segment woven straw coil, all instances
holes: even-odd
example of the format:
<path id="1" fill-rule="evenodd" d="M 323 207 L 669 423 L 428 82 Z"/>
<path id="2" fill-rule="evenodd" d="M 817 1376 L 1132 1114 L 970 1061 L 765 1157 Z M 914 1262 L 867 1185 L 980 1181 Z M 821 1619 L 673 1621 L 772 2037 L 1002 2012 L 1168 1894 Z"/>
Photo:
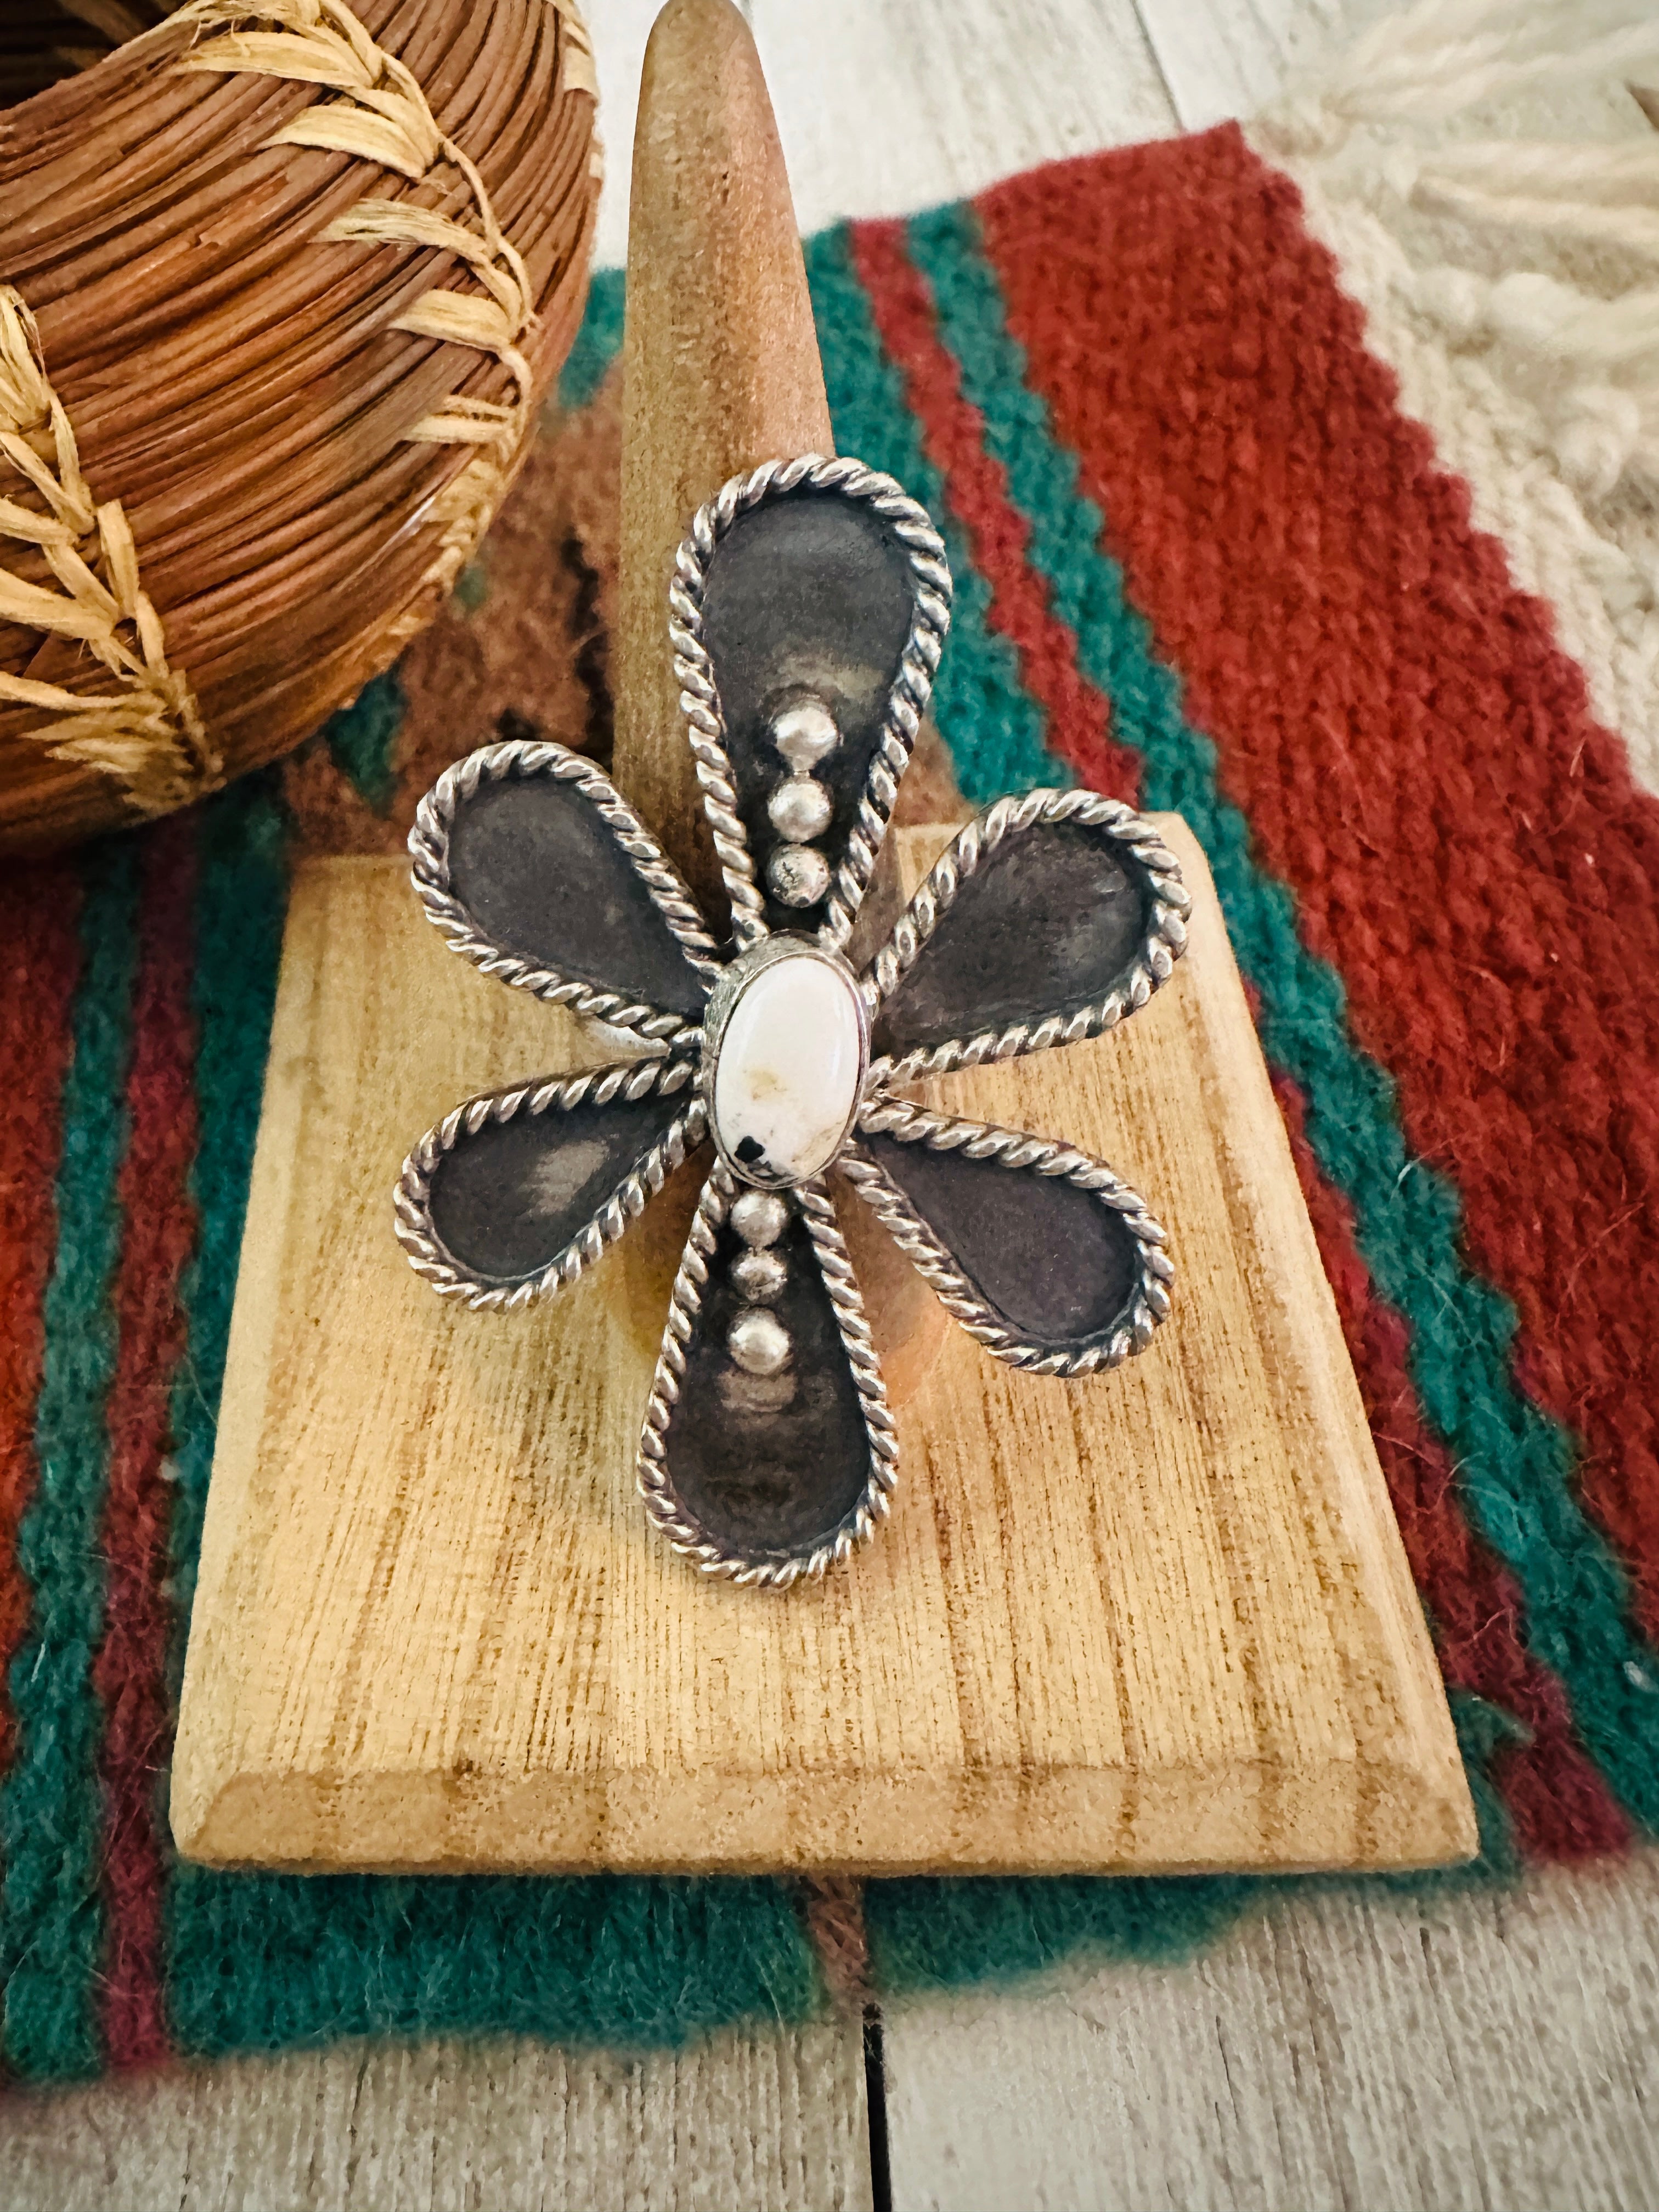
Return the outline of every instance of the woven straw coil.
<path id="1" fill-rule="evenodd" d="M 392 659 L 453 585 L 514 476 L 583 308 L 599 178 L 592 53 L 572 0 L 13 0 L 1 38 L 0 234 L 0 848 L 41 848 L 169 809 L 295 744 Z"/>

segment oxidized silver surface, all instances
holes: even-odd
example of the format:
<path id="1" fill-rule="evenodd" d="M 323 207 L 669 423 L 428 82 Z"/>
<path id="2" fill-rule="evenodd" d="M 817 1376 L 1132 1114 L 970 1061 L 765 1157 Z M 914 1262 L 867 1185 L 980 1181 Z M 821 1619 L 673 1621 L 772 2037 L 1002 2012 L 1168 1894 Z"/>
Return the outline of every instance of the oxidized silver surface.
<path id="1" fill-rule="evenodd" d="M 896 1086 L 1094 1037 L 1145 1005 L 1186 947 L 1186 919 L 1191 905 L 1175 860 L 1153 824 L 1122 803 L 1082 789 L 1036 791 L 999 799 L 967 825 L 936 863 L 871 964 L 866 984 L 872 1018 L 909 970 L 962 888 L 1005 840 L 1040 823 L 1074 823 L 1103 829 L 1144 867 L 1153 896 L 1145 940 L 1133 963 L 1103 998 L 1063 1015 L 1051 1012 L 1022 1022 L 984 1030 L 874 1063 L 870 1078 L 876 1087 Z"/>
<path id="2" fill-rule="evenodd" d="M 571 1284 L 628 1226 L 687 1153 L 710 1140 L 716 1075 L 741 974 L 810 957 L 850 978 L 843 956 L 925 708 L 948 619 L 951 580 L 933 524 L 897 485 L 855 462 L 805 456 L 735 478 L 694 518 L 672 586 L 670 634 L 694 756 L 732 908 L 732 943 L 720 946 L 672 865 L 600 770 L 553 743 L 489 746 L 450 769 L 422 805 L 410 841 L 417 894 L 451 944 L 487 974 L 636 1034 L 651 1056 L 586 1073 L 530 1081 L 465 1103 L 421 1139 L 405 1164 L 396 1196 L 396 1231 L 417 1271 L 440 1291 L 482 1309 L 514 1310 Z M 1184 948 L 1188 894 L 1154 826 L 1121 804 L 1082 791 L 1039 791 L 997 802 L 957 835 L 854 985 L 858 1073 L 846 1125 L 825 1105 L 836 1176 L 872 1210 L 970 1335 L 1007 1364 L 1055 1377 L 1094 1376 L 1145 1348 L 1170 1307 L 1165 1232 L 1111 1168 L 1063 1142 L 927 1111 L 897 1094 L 905 1084 L 1096 1036 L 1142 1007 Z M 846 1559 L 886 1512 L 896 1475 L 896 1438 L 860 1293 L 824 1173 L 787 1179 L 791 1101 L 813 1101 L 814 1046 L 786 1016 L 776 1068 L 783 1152 L 714 1152 L 672 1291 L 638 1448 L 638 1484 L 651 1522 L 702 1571 L 777 1589 Z M 803 687 L 791 678 L 734 757 L 702 612 L 724 539 L 758 510 L 791 501 L 858 501 L 883 532 L 860 585 L 868 635 L 848 639 L 848 663 L 869 667 L 876 629 L 901 641 L 876 720 L 823 679 L 837 737 L 801 766 L 780 748 L 776 775 L 822 775 L 842 816 L 822 920 L 795 931 L 770 920 L 742 809 L 767 812 L 789 852 L 815 853 L 824 806 L 770 803 L 765 734 L 796 726 Z M 542 897 L 546 854 L 580 855 L 586 837 L 593 881 L 519 930 L 513 899 Z M 842 741 L 869 750 L 856 804 L 834 779 Z M 453 846 L 480 803 L 493 808 L 458 875 Z M 629 983 L 647 972 L 664 978 L 666 1007 Z M 799 516 L 809 551 L 826 525 L 822 507 Z M 776 1191 L 782 1204 L 733 1207 L 747 1188 Z M 556 925 L 574 932 L 569 948 L 536 939 Z M 625 854 L 634 876 L 618 876 L 604 841 Z M 796 527 L 787 508 L 767 528 Z"/>
<path id="3" fill-rule="evenodd" d="M 705 1184 L 672 1295 L 670 1312 L 647 1403 L 638 1454 L 636 1480 L 648 1516 L 671 1545 L 706 1572 L 756 1588 L 786 1589 L 802 1576 L 818 1577 L 831 1565 L 844 1561 L 885 1516 L 896 1479 L 897 1446 L 894 1423 L 850 1258 L 822 1179 L 799 1187 L 793 1194 L 804 1217 L 835 1312 L 842 1342 L 859 1395 L 868 1441 L 869 1475 L 855 1507 L 830 1535 L 805 1555 L 777 1560 L 747 1558 L 722 1542 L 683 1510 L 675 1494 L 668 1463 L 666 1432 L 687 1368 L 685 1343 L 708 1282 L 714 1235 L 740 1188 L 723 1162 L 719 1162 Z"/>
<path id="4" fill-rule="evenodd" d="M 848 457 L 830 459 L 811 454 L 766 464 L 729 482 L 696 513 L 678 552 L 670 593 L 670 636 L 691 747 L 731 908 L 734 937 L 740 948 L 765 931 L 749 842 L 737 813 L 720 692 L 703 635 L 703 603 L 711 559 L 718 544 L 738 517 L 763 501 L 805 488 L 866 502 L 891 523 L 895 536 L 908 550 L 916 588 L 911 634 L 891 689 L 881 744 L 870 772 L 856 826 L 842 858 L 828 914 L 817 934 L 828 951 L 843 947 L 864 896 L 926 708 L 948 625 L 952 587 L 942 540 L 927 512 L 892 479 Z"/>
<path id="5" fill-rule="evenodd" d="M 427 915 L 456 951 L 487 975 L 611 1027 L 635 1030 L 643 1038 L 676 1050 L 695 1042 L 699 1034 L 651 1006 L 631 1002 L 626 994 L 599 989 L 511 954 L 477 933 L 471 917 L 450 892 L 448 833 L 459 805 L 476 793 L 481 783 L 518 775 L 546 774 L 569 783 L 591 802 L 692 962 L 711 978 L 718 972 L 717 949 L 684 884 L 638 817 L 592 762 L 556 744 L 517 740 L 478 749 L 449 768 L 420 803 L 408 842 L 412 860 L 411 881 Z"/>
<path id="6" fill-rule="evenodd" d="M 430 1210 L 431 1179 L 439 1164 L 463 1135 L 475 1135 L 488 1124 L 551 1113 L 569 1113 L 580 1105 L 684 1091 L 697 1082 L 701 1069 L 696 1059 L 648 1057 L 478 1096 L 464 1103 L 422 1137 L 404 1164 L 394 1198 L 397 1232 L 416 1272 L 439 1292 L 477 1310 L 516 1310 L 571 1284 L 616 1241 L 705 1133 L 707 1117 L 702 1094 L 693 1090 L 665 1134 L 640 1158 L 599 1211 L 540 1269 L 513 1285 L 489 1282 L 457 1265 L 433 1231 Z"/>
<path id="7" fill-rule="evenodd" d="M 1144 1348 L 1170 1310 L 1174 1267 L 1166 1253 L 1166 1234 L 1147 1212 L 1144 1200 L 1102 1162 L 1070 1146 L 1002 1127 L 924 1110 L 904 1100 L 876 1092 L 860 1110 L 860 1127 L 938 1149 L 958 1149 L 971 1158 L 992 1160 L 1007 1170 L 1028 1170 L 1044 1177 L 1062 1176 L 1118 1215 L 1137 1246 L 1137 1278 L 1118 1326 L 1105 1340 L 1075 1351 L 1057 1351 L 1023 1340 L 986 1300 L 902 1192 L 854 1141 L 838 1163 L 840 1170 L 939 1296 L 942 1304 L 979 1343 L 1007 1365 L 1046 1375 L 1076 1376 L 1110 1369 Z"/>

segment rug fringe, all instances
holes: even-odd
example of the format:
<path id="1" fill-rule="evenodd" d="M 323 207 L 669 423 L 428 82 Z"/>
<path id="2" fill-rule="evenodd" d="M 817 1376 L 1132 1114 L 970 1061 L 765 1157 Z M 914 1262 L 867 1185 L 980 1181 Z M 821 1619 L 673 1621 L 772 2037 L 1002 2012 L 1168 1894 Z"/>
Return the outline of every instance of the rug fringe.
<path id="1" fill-rule="evenodd" d="M 1417 0 L 1417 4 L 1376 24 L 1340 55 L 1289 88 L 1262 119 L 1285 133 L 1285 149 L 1306 154 L 1340 143 L 1357 124 L 1440 123 L 1475 106 L 1534 90 L 1616 79 L 1659 60 L 1659 23 L 1646 0 L 1546 0 L 1527 6 L 1516 0 Z"/>
<path id="2" fill-rule="evenodd" d="M 1311 226 L 1338 254 L 1348 286 L 1367 311 L 1372 344 L 1401 374 L 1403 404 L 1431 425 L 1449 465 L 1471 479 L 1485 526 L 1505 538 L 1520 581 L 1564 606 L 1564 640 L 1586 665 L 1599 714 L 1624 729 L 1640 780 L 1659 790 L 1659 132 L 1642 131 L 1642 107 L 1632 100 L 1629 137 L 1528 136 L 1507 127 L 1502 106 L 1564 90 L 1659 85 L 1659 13 L 1648 0 L 1422 0 L 1287 90 L 1249 129 L 1255 149 L 1298 182 Z"/>

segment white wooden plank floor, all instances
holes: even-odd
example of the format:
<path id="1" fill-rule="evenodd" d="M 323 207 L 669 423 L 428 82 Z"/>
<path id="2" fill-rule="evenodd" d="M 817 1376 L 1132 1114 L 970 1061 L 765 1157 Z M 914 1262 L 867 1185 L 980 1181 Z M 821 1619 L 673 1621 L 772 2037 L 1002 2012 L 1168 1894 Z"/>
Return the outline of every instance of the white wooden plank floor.
<path id="1" fill-rule="evenodd" d="M 1197 2212 L 1649 2212 L 1659 2201 L 1659 1854 L 1595 1878 L 1535 1875 L 1513 1897 L 1301 1894 L 1183 1966 L 1073 1970 L 1047 1989 L 908 2001 L 888 2008 L 886 2112 L 893 2211 L 1169 2207 Z M 0 2212 L 357 2212 L 614 2208 L 878 2207 L 890 2176 L 872 2173 L 862 2056 L 855 2027 L 725 2035 L 679 2058 L 623 2059 L 514 2041 L 361 2047 L 179 2070 L 156 2080 L 0 2096 Z M 1042 161 L 1250 112 L 1299 66 L 1382 11 L 1382 0 L 746 0 L 773 88 L 804 228 L 848 216 L 911 213 Z M 599 235 L 602 264 L 625 258 L 628 161 L 640 59 L 657 0 L 588 0 L 611 164 Z"/>
<path id="2" fill-rule="evenodd" d="M 887 2112 L 894 2212 L 1643 2212 L 1659 2203 L 1659 1853 L 1594 1875 L 1543 1872 L 1516 1890 L 1415 1899 L 1370 1886 L 1305 1893 L 1236 1930 L 1189 1964 L 1066 1971 L 1044 1988 L 898 2002 L 885 2009 Z"/>
<path id="3" fill-rule="evenodd" d="M 1134 0 L 744 0 L 768 74 L 802 230 L 811 231 L 843 218 L 905 214 L 976 191 L 997 179 L 1048 160 L 1172 132 L 1180 124 Z M 629 162 L 641 59 L 659 0 L 593 0 L 589 14 L 601 87 L 601 125 L 608 155 L 596 251 L 602 266 L 626 261 Z"/>
<path id="4" fill-rule="evenodd" d="M 802 229 L 811 231 L 842 219 L 907 214 L 979 191 L 998 179 L 1048 161 L 1249 115 L 1271 98 L 1291 70 L 1304 68 L 1387 9 L 1388 0 L 738 0 L 751 23 L 771 87 Z M 599 265 L 620 266 L 626 259 L 629 162 L 641 55 L 659 0 L 589 0 L 608 165 L 596 242 Z"/>
<path id="5" fill-rule="evenodd" d="M 1040 1985 L 902 2001 L 886 2008 L 886 2114 L 890 2197 L 873 2192 L 860 2038 L 852 2027 L 724 2035 L 678 2058 L 564 2052 L 522 2039 L 342 2047 L 63 2091 L 0 2095 L 0 2212 L 1650 2212 L 1659 2201 L 1659 1852 L 1596 1875 L 1536 1874 L 1515 1891 L 1415 1899 L 1371 1889 L 1307 1891 L 1238 1927 L 1188 1965 L 1071 1967 Z"/>
<path id="6" fill-rule="evenodd" d="M 1183 129 L 1201 130 L 1228 118 L 1248 117 L 1273 99 L 1291 70 L 1305 68 L 1383 9 L 1364 0 L 1140 0 L 1139 11 L 1149 44 Z"/>
<path id="7" fill-rule="evenodd" d="M 246 2059 L 64 2092 L 0 2095 L 0 2212 L 872 2212 L 862 2050 L 858 2030 L 826 2025 L 799 2031 L 723 2034 L 679 2057 L 569 2053 L 523 2039 L 338 2046 L 327 2051 Z"/>
<path id="8" fill-rule="evenodd" d="M 808 232 L 843 218 L 908 213 L 975 192 L 1001 177 L 1055 158 L 1171 133 L 1178 120 L 1133 0 L 837 0 L 819 8 L 793 0 L 750 0 L 750 11 L 787 155 L 799 223 Z"/>

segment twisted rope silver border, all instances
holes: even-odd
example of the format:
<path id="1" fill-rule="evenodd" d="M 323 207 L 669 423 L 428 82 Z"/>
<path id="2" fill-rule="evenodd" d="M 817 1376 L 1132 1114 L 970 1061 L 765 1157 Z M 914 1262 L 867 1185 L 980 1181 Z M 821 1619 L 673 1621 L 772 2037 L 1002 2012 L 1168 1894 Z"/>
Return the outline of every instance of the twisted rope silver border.
<path id="1" fill-rule="evenodd" d="M 965 883 L 1006 840 L 1043 823 L 1066 822 L 1106 829 L 1142 868 L 1151 884 L 1152 908 L 1146 936 L 1121 984 L 1106 997 L 1069 1015 L 1058 1013 L 872 1060 L 868 1084 L 872 1091 L 1086 1039 L 1104 1031 L 1146 1003 L 1185 949 L 1190 902 L 1176 861 L 1152 822 L 1121 803 L 1085 790 L 1040 790 L 997 801 L 963 829 L 933 867 L 861 979 L 873 1023 Z"/>
<path id="2" fill-rule="evenodd" d="M 549 773 L 575 784 L 612 832 L 708 992 L 722 972 L 718 950 L 685 886 L 637 816 L 592 763 L 554 743 L 515 741 L 483 748 L 449 769 L 422 802 L 410 839 L 415 888 L 428 916 L 454 949 L 485 973 L 659 1044 L 662 1056 L 515 1086 L 466 1101 L 421 1139 L 405 1161 L 395 1197 L 396 1231 L 417 1274 L 476 1310 L 512 1310 L 557 1292 L 597 1260 L 707 1132 L 708 1109 L 699 1083 L 702 1031 L 675 1015 L 537 967 L 483 939 L 449 885 L 449 831 L 458 806 L 484 780 Z M 1006 838 L 1052 821 L 1106 828 L 1142 869 L 1152 895 L 1148 932 L 1119 987 L 1097 1004 L 874 1061 L 855 1127 L 1076 1182 L 1124 1219 L 1140 1260 L 1131 1297 L 1109 1332 L 1072 1355 L 1021 1341 L 998 1316 L 921 1215 L 855 1139 L 850 1138 L 835 1164 L 971 1337 L 1006 1364 L 1045 1376 L 1080 1376 L 1110 1369 L 1144 1348 L 1170 1310 L 1174 1268 L 1146 1203 L 1103 1163 L 1065 1144 L 919 1109 L 887 1093 L 890 1086 L 1096 1036 L 1146 1003 L 1184 949 L 1189 902 L 1176 862 L 1150 822 L 1120 803 L 1085 791 L 1038 791 L 997 802 L 963 830 L 930 873 L 859 983 L 873 1020 L 968 879 Z M 949 620 L 951 585 L 942 543 L 924 510 L 892 480 L 854 461 L 805 455 L 732 478 L 698 512 L 677 556 L 669 629 L 696 769 L 742 951 L 769 933 L 737 799 L 719 696 L 702 636 L 702 599 L 714 549 L 738 516 L 763 500 L 808 486 L 869 501 L 907 546 L 916 590 L 911 632 L 817 942 L 827 953 L 842 951 L 868 884 L 928 699 Z M 596 1214 L 538 1273 L 511 1285 L 474 1275 L 442 1247 L 430 1220 L 431 1178 L 443 1155 L 486 1122 L 691 1086 L 688 1105 Z M 824 1541 L 793 1559 L 752 1558 L 711 1538 L 674 1496 L 667 1436 L 718 1235 L 739 1184 L 719 1160 L 704 1184 L 672 1292 L 637 1450 L 637 1483 L 652 1524 L 702 1572 L 746 1586 L 781 1590 L 847 1559 L 886 1515 L 896 1478 L 897 1437 L 850 1258 L 823 1176 L 794 1188 L 858 1392 L 870 1447 L 870 1471 L 858 1504 Z"/>
<path id="3" fill-rule="evenodd" d="M 1064 1178 L 1096 1195 L 1102 1205 L 1117 1214 L 1136 1242 L 1139 1265 L 1131 1295 L 1106 1335 L 1072 1355 L 1024 1342 L 999 1316 L 921 1213 L 876 1161 L 854 1141 L 843 1151 L 836 1166 L 951 1313 L 977 1342 L 1006 1364 L 1033 1373 L 1071 1378 L 1109 1370 L 1144 1349 L 1169 1313 L 1175 1268 L 1165 1249 L 1167 1237 L 1139 1194 L 1103 1163 L 1070 1146 L 999 1127 L 921 1109 L 900 1099 L 870 1100 L 859 1116 L 860 1129 L 997 1163 L 1007 1170 Z"/>
<path id="4" fill-rule="evenodd" d="M 427 915 L 456 951 L 488 975 L 619 1029 L 631 1030 L 673 1052 L 694 1050 L 702 1031 L 674 1014 L 547 969 L 507 952 L 479 933 L 469 913 L 449 888 L 449 834 L 459 805 L 476 793 L 481 781 L 545 775 L 574 784 L 612 833 L 708 991 L 720 972 L 714 942 L 683 881 L 639 817 L 592 762 L 552 741 L 515 740 L 481 748 L 449 767 L 421 802 L 407 842 L 413 863 L 411 880 Z"/>
<path id="5" fill-rule="evenodd" d="M 822 948 L 836 952 L 844 946 L 870 879 L 929 696 L 950 619 L 952 585 L 943 542 L 925 509 L 893 479 L 849 457 L 830 459 L 811 453 L 769 462 L 727 481 L 714 498 L 699 508 L 677 555 L 670 595 L 669 636 L 696 769 L 732 909 L 734 939 L 741 950 L 769 933 L 746 833 L 736 810 L 736 791 L 720 697 L 703 637 L 702 601 L 714 549 L 738 517 L 763 501 L 807 487 L 865 501 L 883 516 L 908 550 L 915 590 L 912 624 L 851 834 L 817 937 Z"/>
<path id="6" fill-rule="evenodd" d="M 696 1086 L 697 1060 L 652 1056 L 568 1076 L 556 1076 L 478 1096 L 463 1103 L 422 1137 L 404 1161 L 393 1197 L 395 1232 L 415 1271 L 442 1296 L 461 1298 L 473 1310 L 513 1311 L 550 1297 L 574 1281 L 624 1231 L 706 1132 L 706 1108 Z M 439 1164 L 464 1134 L 475 1134 L 489 1121 L 505 1123 L 524 1111 L 532 1115 L 675 1091 L 690 1087 L 692 1094 L 684 1110 L 617 1186 L 604 1206 L 542 1270 L 516 1284 L 505 1284 L 465 1267 L 438 1238 L 431 1218 L 431 1180 Z"/>
<path id="7" fill-rule="evenodd" d="M 702 1573 L 748 1587 L 783 1591 L 802 1578 L 820 1578 L 831 1565 L 843 1563 L 886 1516 L 896 1482 L 898 1450 L 895 1427 L 853 1267 L 821 1176 L 793 1190 L 808 1231 L 858 1392 L 870 1445 L 870 1473 L 858 1504 L 831 1535 L 810 1552 L 787 1559 L 753 1559 L 711 1538 L 676 1498 L 669 1471 L 667 1434 L 687 1365 L 687 1352 L 720 1230 L 739 1187 L 723 1163 L 717 1162 L 703 1188 L 675 1284 L 638 1445 L 635 1480 L 649 1519 L 674 1550 L 694 1561 Z"/>

